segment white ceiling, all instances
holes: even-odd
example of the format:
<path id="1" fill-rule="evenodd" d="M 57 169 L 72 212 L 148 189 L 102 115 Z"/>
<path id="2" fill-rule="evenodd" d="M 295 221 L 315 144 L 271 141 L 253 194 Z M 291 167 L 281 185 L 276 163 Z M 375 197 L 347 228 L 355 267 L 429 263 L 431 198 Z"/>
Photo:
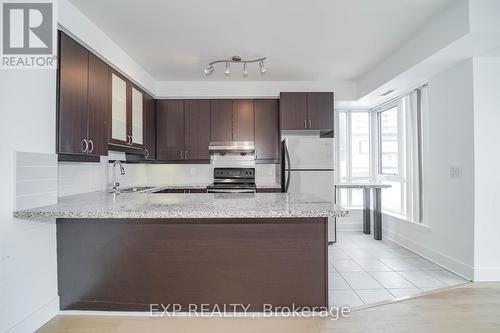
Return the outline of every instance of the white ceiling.
<path id="1" fill-rule="evenodd" d="M 422 26 L 456 0 L 258 0 L 246 1 L 212 0 L 156 0 L 109 0 L 103 1 L 69 0 L 75 5 L 156 79 L 161 81 L 210 80 L 335 81 L 356 80 L 388 56 Z M 269 71 L 264 75 L 257 74 L 257 64 L 250 65 L 248 78 L 242 77 L 240 68 L 233 67 L 230 79 L 224 76 L 223 63 L 212 76 L 205 77 L 202 71 L 209 61 L 220 58 L 226 58 L 233 55 L 248 57 L 267 56 L 266 66 Z"/>

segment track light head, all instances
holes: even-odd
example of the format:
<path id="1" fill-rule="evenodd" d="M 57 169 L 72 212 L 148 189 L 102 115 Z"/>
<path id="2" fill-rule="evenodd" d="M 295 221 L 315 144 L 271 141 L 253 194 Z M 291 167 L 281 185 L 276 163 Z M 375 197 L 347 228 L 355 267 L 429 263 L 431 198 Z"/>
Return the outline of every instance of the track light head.
<path id="1" fill-rule="evenodd" d="M 204 71 L 205 75 L 208 75 L 212 74 L 215 69 L 216 68 L 212 65 L 208 66 L 210 67 L 206 67 Z"/>
<path id="2" fill-rule="evenodd" d="M 245 61 L 243 68 L 243 76 L 246 76 L 244 77 L 248 76 L 248 71 L 247 64 Z"/>
<path id="3" fill-rule="evenodd" d="M 260 60 L 259 63 L 260 68 L 260 72 L 261 74 L 265 74 L 266 73 L 266 69 L 265 69 L 263 60 Z"/>
<path id="4" fill-rule="evenodd" d="M 229 76 L 230 74 L 230 63 L 228 62 L 226 62 L 226 68 L 225 72 L 226 76 Z"/>

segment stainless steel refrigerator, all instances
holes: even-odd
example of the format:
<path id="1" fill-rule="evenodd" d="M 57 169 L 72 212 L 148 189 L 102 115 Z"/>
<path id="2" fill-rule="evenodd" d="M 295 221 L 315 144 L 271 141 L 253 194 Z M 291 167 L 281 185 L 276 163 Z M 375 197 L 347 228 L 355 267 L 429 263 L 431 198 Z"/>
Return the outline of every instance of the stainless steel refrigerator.
<path id="1" fill-rule="evenodd" d="M 320 199 L 334 203 L 335 201 L 334 178 L 335 167 L 334 152 L 334 143 L 333 138 L 324 138 L 308 136 L 290 136 L 283 139 L 282 144 L 282 167 L 281 165 L 282 188 L 282 192 L 310 194 Z M 335 218 L 329 218 L 328 227 L 328 237 L 330 242 L 336 241 Z"/>

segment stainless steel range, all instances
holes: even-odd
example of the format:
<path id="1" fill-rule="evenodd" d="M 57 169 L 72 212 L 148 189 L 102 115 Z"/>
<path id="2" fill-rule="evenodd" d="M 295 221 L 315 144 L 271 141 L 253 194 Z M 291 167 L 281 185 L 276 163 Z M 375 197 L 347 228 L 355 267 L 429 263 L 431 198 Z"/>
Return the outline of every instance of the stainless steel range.
<path id="1" fill-rule="evenodd" d="M 256 191 L 255 178 L 255 168 L 214 168 L 214 183 L 207 187 L 208 193 L 253 193 Z"/>

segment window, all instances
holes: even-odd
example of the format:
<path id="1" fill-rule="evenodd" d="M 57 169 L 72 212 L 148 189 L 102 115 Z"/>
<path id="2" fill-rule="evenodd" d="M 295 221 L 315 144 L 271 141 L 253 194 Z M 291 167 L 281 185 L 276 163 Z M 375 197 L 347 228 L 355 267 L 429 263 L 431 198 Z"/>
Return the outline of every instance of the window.
<path id="1" fill-rule="evenodd" d="M 371 110 L 342 110 L 338 112 L 338 122 L 339 126 L 337 138 L 338 154 L 338 182 L 347 183 L 378 181 L 392 186 L 383 190 L 382 201 L 382 208 L 384 212 L 398 215 L 403 218 L 415 222 L 421 222 L 422 210 L 422 149 L 424 133 L 422 126 L 425 121 L 427 106 L 427 89 L 425 85 L 406 95 Z M 362 207 L 363 202 L 362 191 L 354 189 L 343 189 L 338 192 L 337 202 L 344 206 L 353 208 Z"/>
<path id="2" fill-rule="evenodd" d="M 376 112 L 378 126 L 377 131 L 378 135 L 377 139 L 378 143 L 378 174 L 377 176 L 378 180 L 392 186 L 384 191 L 382 197 L 382 208 L 387 211 L 405 216 L 406 212 L 405 204 L 406 200 L 406 190 L 404 166 L 405 156 L 406 151 L 403 143 L 405 139 L 405 135 L 404 126 L 402 126 L 404 103 L 397 101 L 396 103 L 385 106 Z"/>
<path id="3" fill-rule="evenodd" d="M 380 168 L 379 170 L 380 174 L 390 174 L 395 175 L 399 174 L 399 140 L 398 107 L 392 107 L 392 108 L 379 112 L 379 127 L 380 131 L 379 140 L 379 164 Z"/>
<path id="4" fill-rule="evenodd" d="M 393 102 L 374 110 L 377 117 L 377 125 L 376 132 L 378 148 L 377 164 L 377 180 L 392 186 L 388 189 L 384 189 L 382 197 L 382 210 L 399 215 L 410 221 L 421 222 L 421 188 L 422 166 L 421 162 L 422 156 L 422 141 L 423 133 L 421 124 L 422 113 L 426 108 L 426 98 L 421 97 L 426 95 L 426 85 Z"/>
<path id="5" fill-rule="evenodd" d="M 371 167 L 371 117 L 369 111 L 366 110 L 362 111 L 339 111 L 339 135 L 337 136 L 339 151 L 339 179 L 341 183 L 352 182 L 369 182 L 372 176 Z M 359 190 L 352 190 L 342 189 L 339 194 L 340 198 L 339 202 L 343 205 L 349 207 L 361 207 L 363 202 L 362 192 Z"/>

